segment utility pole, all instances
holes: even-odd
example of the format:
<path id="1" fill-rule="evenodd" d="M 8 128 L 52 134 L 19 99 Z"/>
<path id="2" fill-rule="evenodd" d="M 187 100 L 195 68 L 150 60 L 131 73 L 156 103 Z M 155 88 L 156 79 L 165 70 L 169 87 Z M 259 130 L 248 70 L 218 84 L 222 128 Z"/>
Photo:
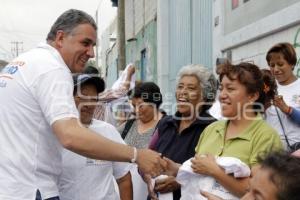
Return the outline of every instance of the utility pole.
<path id="1" fill-rule="evenodd" d="M 16 41 L 12 41 L 11 44 L 12 45 L 11 50 L 12 54 L 16 57 L 18 56 L 20 52 L 23 52 L 23 42 Z"/>
<path id="2" fill-rule="evenodd" d="M 96 9 L 95 17 L 96 21 L 96 26 L 97 24 L 98 28 L 96 35 L 97 33 L 96 40 L 96 68 L 99 68 L 99 54 L 98 56 L 99 52 L 99 35 L 100 35 L 99 33 L 100 29 L 98 23 L 99 23 L 98 16 L 99 18 L 98 14 L 100 7 L 103 1 L 104 0 L 100 0 L 100 1 Z"/>
<path id="3" fill-rule="evenodd" d="M 96 40 L 96 68 L 100 67 L 98 65 L 98 56 L 99 42 L 98 38 L 99 36 L 99 26 L 97 31 L 96 35 L 97 33 Z M 98 27 L 98 9 L 97 7 L 96 14 L 96 24 Z"/>
<path id="4" fill-rule="evenodd" d="M 126 63 L 126 58 L 125 39 L 125 0 L 118 0 L 117 19 L 117 27 L 118 25 L 117 31 L 117 35 L 118 53 L 118 71 L 123 70 L 125 69 Z"/>

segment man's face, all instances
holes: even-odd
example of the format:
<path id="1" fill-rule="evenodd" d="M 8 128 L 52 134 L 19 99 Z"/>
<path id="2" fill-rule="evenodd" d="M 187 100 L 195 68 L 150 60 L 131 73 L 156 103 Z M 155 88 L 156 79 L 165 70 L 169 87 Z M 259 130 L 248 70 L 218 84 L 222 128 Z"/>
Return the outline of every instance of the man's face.
<path id="1" fill-rule="evenodd" d="M 97 34 L 96 36 L 96 31 L 92 25 L 88 24 L 81 24 L 76 27 L 68 34 L 62 31 L 58 31 L 55 41 L 59 51 L 64 61 L 69 68 L 73 73 L 78 73 L 82 72 L 87 61 L 95 56 L 93 47 L 95 46 L 96 42 Z"/>
<path id="2" fill-rule="evenodd" d="M 74 97 L 77 109 L 78 109 L 80 115 L 80 119 L 81 123 L 85 125 L 89 125 L 91 122 L 93 117 L 94 111 L 96 107 L 97 103 L 97 90 L 95 86 L 90 84 L 86 85 L 78 86 L 76 95 Z"/>

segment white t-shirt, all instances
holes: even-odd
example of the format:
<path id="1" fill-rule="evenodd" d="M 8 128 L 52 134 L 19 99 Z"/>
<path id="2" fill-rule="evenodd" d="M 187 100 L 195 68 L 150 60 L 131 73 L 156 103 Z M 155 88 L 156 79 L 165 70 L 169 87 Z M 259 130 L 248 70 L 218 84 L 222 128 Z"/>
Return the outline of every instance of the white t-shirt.
<path id="1" fill-rule="evenodd" d="M 0 144 L 0 200 L 31 200 L 35 199 L 37 188 L 41 191 L 42 199 L 57 196 L 58 196 L 57 180 L 61 170 L 61 155 L 62 147 L 51 128 L 51 124 L 57 120 L 69 117 L 78 118 L 78 112 L 75 105 L 73 97 L 73 83 L 71 73 L 57 50 L 46 44 L 41 44 L 36 48 L 21 55 L 5 67 L 0 74 Z"/>
<path id="2" fill-rule="evenodd" d="M 300 79 L 297 79 L 297 80 L 290 84 L 285 86 L 278 84 L 278 94 L 283 96 L 283 98 L 287 105 L 296 108 L 300 109 Z M 294 144 L 296 142 L 300 142 L 300 125 L 292 121 L 289 117 L 289 116 L 284 113 L 278 108 L 277 109 L 277 110 L 281 119 L 284 129 L 289 141 L 290 145 Z M 283 130 L 280 124 L 279 119 L 274 106 L 270 106 L 266 111 L 266 120 L 280 135 L 282 141 L 286 146 L 286 141 L 283 132 Z"/>
<path id="3" fill-rule="evenodd" d="M 68 150 L 63 150 L 63 170 L 59 180 L 60 199 L 65 200 L 119 200 L 120 197 L 114 186 L 114 178 L 118 179 L 122 177 L 128 173 L 131 168 L 131 164 L 123 162 L 117 162 L 97 160 L 87 158 L 74 153 Z M 121 137 L 119 133 L 114 126 L 105 122 L 97 120 L 93 120 L 89 128 L 107 138 L 119 143 L 125 144 Z"/>

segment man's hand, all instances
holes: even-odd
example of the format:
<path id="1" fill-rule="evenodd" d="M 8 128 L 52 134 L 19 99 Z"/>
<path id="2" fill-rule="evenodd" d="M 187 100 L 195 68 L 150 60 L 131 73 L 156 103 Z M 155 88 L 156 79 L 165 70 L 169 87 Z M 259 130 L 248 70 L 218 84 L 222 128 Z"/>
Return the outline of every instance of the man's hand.
<path id="1" fill-rule="evenodd" d="M 152 176 L 150 177 L 155 177 L 161 174 L 166 168 L 167 163 L 161 158 L 161 154 L 158 153 L 154 151 L 147 149 L 138 149 L 137 158 L 136 162 L 139 168 L 139 170 L 145 174 L 148 174 Z"/>
<path id="2" fill-rule="evenodd" d="M 155 185 L 154 190 L 158 192 L 163 193 L 173 192 L 173 191 L 178 189 L 180 188 L 180 184 L 176 182 L 176 181 L 175 177 L 171 176 L 166 177 L 168 178 L 160 179 L 155 181 Z"/>
<path id="3" fill-rule="evenodd" d="M 163 157 L 163 158 L 166 162 L 167 165 L 166 166 L 165 170 L 163 174 L 170 176 L 172 176 L 176 177 L 179 169 L 181 165 L 182 164 L 175 163 L 175 162 L 171 160 L 166 157 Z"/>
<path id="4" fill-rule="evenodd" d="M 206 200 L 223 200 L 223 199 L 217 196 L 210 193 L 209 192 L 201 191 L 201 195 L 202 195 L 208 199 Z"/>

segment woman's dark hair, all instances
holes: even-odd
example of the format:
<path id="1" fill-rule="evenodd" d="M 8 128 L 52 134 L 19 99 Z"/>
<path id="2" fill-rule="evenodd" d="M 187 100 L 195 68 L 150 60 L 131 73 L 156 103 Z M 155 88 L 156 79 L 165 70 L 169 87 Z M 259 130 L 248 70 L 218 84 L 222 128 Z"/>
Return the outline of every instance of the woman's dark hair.
<path id="1" fill-rule="evenodd" d="M 220 69 L 220 74 L 219 79 L 220 83 L 224 77 L 225 76 L 229 78 L 231 80 L 236 80 L 240 82 L 241 84 L 245 86 L 248 94 L 253 94 L 258 93 L 259 97 L 256 101 L 253 107 L 255 109 L 261 109 L 264 104 L 265 106 L 265 96 L 266 96 L 263 91 L 263 89 L 264 85 L 262 72 L 260 71 L 259 67 L 253 64 L 245 62 L 243 62 L 236 65 L 231 64 L 225 65 Z"/>
<path id="2" fill-rule="evenodd" d="M 162 102 L 162 95 L 160 91 L 160 88 L 153 82 L 144 82 L 136 85 L 133 89 L 128 92 L 128 95 L 130 99 L 135 98 L 139 98 L 143 99 L 144 102 L 153 103 L 156 105 L 156 109 L 157 107 L 158 109 Z"/>
<path id="3" fill-rule="evenodd" d="M 93 74 L 95 76 L 100 76 L 99 70 L 95 67 L 93 66 L 89 66 L 85 67 L 83 74 L 84 73 L 89 74 Z"/>
<path id="4" fill-rule="evenodd" d="M 277 198 L 279 200 L 300 200 L 300 158 L 293 156 L 286 152 L 273 152 L 264 157 L 259 157 L 258 161 L 259 161 L 262 169 L 270 170 L 270 180 L 278 187 Z"/>
<path id="5" fill-rule="evenodd" d="M 98 94 L 104 91 L 105 89 L 105 84 L 104 80 L 100 77 L 96 76 L 92 76 L 88 74 L 78 74 L 73 76 L 73 85 L 74 83 L 73 96 L 74 96 L 78 94 L 78 89 L 80 90 L 81 87 L 89 85 L 95 86 L 96 89 Z"/>
<path id="6" fill-rule="evenodd" d="M 297 56 L 294 48 L 292 44 L 285 42 L 284 43 L 280 43 L 276 44 L 268 50 L 267 54 L 266 55 L 266 59 L 269 66 L 270 66 L 270 62 L 272 55 L 270 54 L 275 53 L 281 53 L 286 61 L 292 66 L 295 66 L 297 62 Z"/>
<path id="7" fill-rule="evenodd" d="M 277 86 L 276 81 L 273 75 L 272 75 L 270 70 L 266 69 L 262 69 L 261 71 L 263 76 L 264 87 L 263 90 L 265 94 L 266 97 L 265 102 L 269 102 L 268 103 L 274 98 L 277 93 Z"/>

